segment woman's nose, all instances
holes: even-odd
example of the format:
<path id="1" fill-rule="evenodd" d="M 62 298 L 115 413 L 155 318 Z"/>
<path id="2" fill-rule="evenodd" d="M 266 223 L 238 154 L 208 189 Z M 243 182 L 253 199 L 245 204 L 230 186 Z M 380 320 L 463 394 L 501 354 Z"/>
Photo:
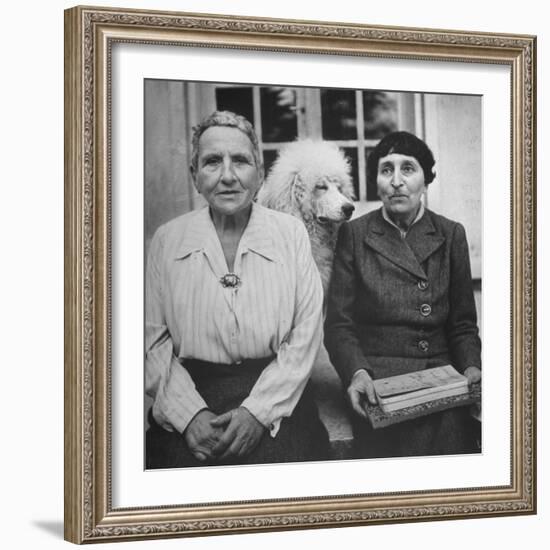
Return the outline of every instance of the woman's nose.
<path id="1" fill-rule="evenodd" d="M 403 181 L 400 174 L 397 172 L 396 171 L 393 175 L 391 183 L 391 185 L 395 188 L 401 187 L 403 185 Z"/>
<path id="2" fill-rule="evenodd" d="M 222 169 L 222 173 L 221 177 L 224 182 L 230 182 L 234 181 L 235 177 L 235 174 L 233 165 L 231 159 L 226 159 L 223 163 Z"/>

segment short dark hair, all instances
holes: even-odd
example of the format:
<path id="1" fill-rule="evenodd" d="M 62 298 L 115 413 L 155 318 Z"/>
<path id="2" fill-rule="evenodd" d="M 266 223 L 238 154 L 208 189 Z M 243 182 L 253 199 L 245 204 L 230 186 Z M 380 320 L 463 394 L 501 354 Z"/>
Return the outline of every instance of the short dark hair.
<path id="1" fill-rule="evenodd" d="M 367 180 L 376 182 L 377 178 L 379 159 L 393 153 L 401 154 L 413 157 L 418 161 L 423 171 L 426 186 L 431 183 L 436 175 L 433 169 L 435 164 L 435 160 L 432 152 L 426 143 L 416 136 L 408 132 L 402 131 L 397 131 L 386 135 L 376 146 L 370 154 L 367 161 Z"/>

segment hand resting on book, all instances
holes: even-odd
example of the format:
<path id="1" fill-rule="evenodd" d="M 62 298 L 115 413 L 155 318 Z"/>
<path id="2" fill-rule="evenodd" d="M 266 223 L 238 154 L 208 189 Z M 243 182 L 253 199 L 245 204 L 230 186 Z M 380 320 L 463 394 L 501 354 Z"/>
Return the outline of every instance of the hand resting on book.
<path id="1" fill-rule="evenodd" d="M 376 405 L 378 401 L 376 395 L 374 384 L 372 379 L 366 370 L 357 370 L 353 376 L 347 391 L 347 395 L 353 410 L 363 418 L 368 418 L 365 409 L 366 401 L 373 405 Z"/>
<path id="2" fill-rule="evenodd" d="M 481 381 L 481 371 L 478 367 L 472 366 L 469 367 L 464 370 L 464 377 L 465 375 L 468 380 L 468 385 L 470 386 L 475 383 L 477 383 Z"/>
<path id="3" fill-rule="evenodd" d="M 359 370 L 353 376 L 347 391 L 347 396 L 354 411 L 363 418 L 367 418 L 366 408 L 367 402 L 373 405 L 379 404 L 374 383 L 372 379 L 366 370 Z M 470 366 L 464 372 L 464 376 L 467 378 L 468 386 L 481 381 L 481 372 L 478 367 Z"/>

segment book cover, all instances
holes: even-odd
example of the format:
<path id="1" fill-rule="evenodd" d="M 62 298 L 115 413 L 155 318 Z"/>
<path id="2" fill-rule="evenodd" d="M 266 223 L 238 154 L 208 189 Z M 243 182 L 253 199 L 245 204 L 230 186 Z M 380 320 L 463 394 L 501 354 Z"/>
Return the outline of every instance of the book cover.
<path id="1" fill-rule="evenodd" d="M 375 405 L 367 404 L 366 409 L 367 417 L 371 425 L 375 429 L 380 429 L 392 425 L 452 408 L 458 407 L 469 406 L 476 404 L 479 406 L 481 402 L 481 384 L 474 384 L 468 388 L 468 392 L 458 395 L 439 398 L 434 399 L 425 403 L 413 405 L 394 411 L 384 412 L 379 405 Z"/>
<path id="2" fill-rule="evenodd" d="M 376 380 L 374 384 L 380 407 L 385 412 L 393 411 L 439 399 L 468 393 L 468 385 L 466 377 L 460 374 L 450 365 Z"/>

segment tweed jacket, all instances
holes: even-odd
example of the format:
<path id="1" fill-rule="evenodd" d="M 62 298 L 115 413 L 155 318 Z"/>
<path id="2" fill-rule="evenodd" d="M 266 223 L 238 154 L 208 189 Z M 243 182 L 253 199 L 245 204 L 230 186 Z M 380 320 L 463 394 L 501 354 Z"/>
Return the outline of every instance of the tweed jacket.
<path id="1" fill-rule="evenodd" d="M 327 304 L 327 316 L 325 326 L 325 344 L 332 362 L 346 386 L 357 369 L 366 369 L 375 379 L 452 363 L 460 373 L 470 366 L 481 367 L 481 343 L 479 339 L 467 241 L 463 226 L 427 209 L 421 219 L 411 226 L 404 239 L 399 230 L 384 219 L 381 208 L 341 226 L 337 243 L 331 284 Z"/>

